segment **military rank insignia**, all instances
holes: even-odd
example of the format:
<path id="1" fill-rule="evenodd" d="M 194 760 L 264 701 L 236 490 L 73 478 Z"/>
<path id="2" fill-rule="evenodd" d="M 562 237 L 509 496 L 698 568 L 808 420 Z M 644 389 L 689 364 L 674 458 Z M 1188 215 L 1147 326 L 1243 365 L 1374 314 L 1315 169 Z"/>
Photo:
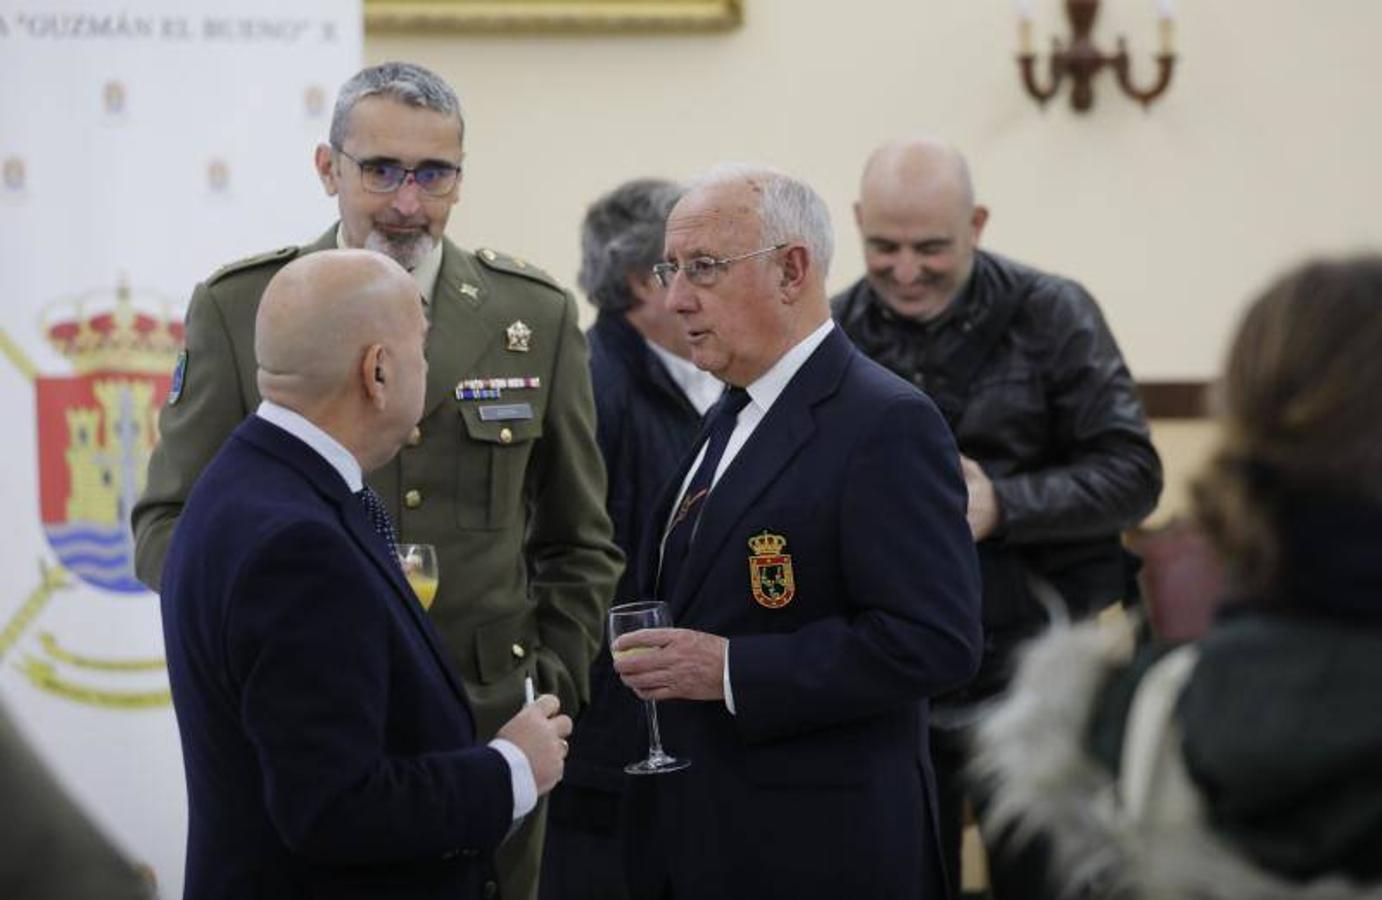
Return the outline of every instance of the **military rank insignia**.
<path id="1" fill-rule="evenodd" d="M 506 328 L 507 350 L 513 352 L 529 352 L 532 330 L 520 320 L 516 320 Z"/>
<path id="2" fill-rule="evenodd" d="M 776 609 L 786 606 L 795 597 L 795 583 L 791 555 L 783 553 L 787 543 L 786 537 L 765 531 L 750 538 L 748 544 L 752 552 L 748 559 L 752 594 L 756 602 L 767 609 Z"/>

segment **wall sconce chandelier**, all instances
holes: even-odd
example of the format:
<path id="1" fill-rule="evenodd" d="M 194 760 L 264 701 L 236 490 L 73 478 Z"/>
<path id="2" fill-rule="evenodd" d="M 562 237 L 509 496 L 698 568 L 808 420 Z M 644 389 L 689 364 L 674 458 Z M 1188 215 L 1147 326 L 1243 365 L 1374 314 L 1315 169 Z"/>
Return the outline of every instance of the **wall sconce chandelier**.
<path id="1" fill-rule="evenodd" d="M 1054 36 L 1048 65 L 1050 81 L 1044 86 L 1039 83 L 1037 72 L 1037 57 L 1033 51 L 1031 10 L 1032 0 L 1018 0 L 1020 51 L 1017 58 L 1024 86 L 1029 94 L 1043 106 L 1058 92 L 1067 77 L 1072 82 L 1071 105 L 1078 112 L 1086 112 L 1094 105 L 1093 78 L 1105 67 L 1112 68 L 1124 93 L 1147 107 L 1168 88 L 1177 56 L 1173 52 L 1173 23 L 1170 0 L 1158 0 L 1159 12 L 1160 52 L 1154 56 L 1158 71 L 1155 83 L 1145 90 L 1134 84 L 1131 61 L 1125 38 L 1119 35 L 1117 53 L 1110 55 L 1103 54 L 1093 43 L 1092 31 L 1100 6 L 1099 0 L 1065 0 L 1065 11 L 1072 32 L 1067 46 Z"/>

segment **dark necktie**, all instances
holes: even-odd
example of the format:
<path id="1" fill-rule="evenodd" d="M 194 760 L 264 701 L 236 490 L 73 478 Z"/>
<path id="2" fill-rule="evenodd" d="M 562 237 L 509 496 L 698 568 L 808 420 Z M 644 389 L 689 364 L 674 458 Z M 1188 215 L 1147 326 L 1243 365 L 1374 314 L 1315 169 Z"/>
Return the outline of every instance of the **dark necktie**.
<path id="1" fill-rule="evenodd" d="M 397 534 L 394 524 L 381 499 L 368 485 L 354 494 L 364 508 L 372 528 L 380 538 L 389 557 L 397 562 Z"/>
<path id="2" fill-rule="evenodd" d="M 738 415 L 751 398 L 743 388 L 731 387 L 724 394 L 710 418 L 704 456 L 684 492 L 673 517 L 663 547 L 663 554 L 658 583 L 659 599 L 669 600 L 674 592 L 703 508 L 710 492 L 714 475 L 736 424 Z"/>

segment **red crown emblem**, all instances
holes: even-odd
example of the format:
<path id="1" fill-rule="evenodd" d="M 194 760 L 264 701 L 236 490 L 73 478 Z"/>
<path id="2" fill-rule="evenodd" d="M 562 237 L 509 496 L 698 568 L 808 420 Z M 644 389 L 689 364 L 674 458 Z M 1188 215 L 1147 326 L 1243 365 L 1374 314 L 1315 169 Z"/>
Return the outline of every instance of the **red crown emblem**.
<path id="1" fill-rule="evenodd" d="M 184 326 L 165 301 L 137 298 L 122 278 L 113 295 L 107 290 L 97 290 L 51 304 L 43 313 L 43 332 L 50 345 L 70 360 L 77 375 L 98 371 L 117 372 L 164 372 L 170 369 L 184 341 Z"/>

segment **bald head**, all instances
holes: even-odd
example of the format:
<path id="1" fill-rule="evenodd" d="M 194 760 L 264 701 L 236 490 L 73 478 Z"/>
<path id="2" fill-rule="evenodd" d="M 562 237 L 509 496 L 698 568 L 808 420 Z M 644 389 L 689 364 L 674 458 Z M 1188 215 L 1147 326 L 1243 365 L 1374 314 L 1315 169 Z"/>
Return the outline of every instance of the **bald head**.
<path id="1" fill-rule="evenodd" d="M 870 155 L 861 180 L 860 201 L 881 202 L 900 193 L 924 192 L 968 210 L 974 203 L 973 185 L 967 163 L 956 147 L 931 138 L 913 138 L 892 141 L 879 147 Z"/>
<path id="2" fill-rule="evenodd" d="M 988 213 L 975 203 L 971 177 L 965 159 L 954 147 L 928 137 L 892 141 L 874 150 L 865 167 L 855 213 L 864 240 L 868 280 L 882 300 L 899 315 L 922 320 L 933 318 L 949 306 L 972 272 L 973 254 Z"/>
<path id="3" fill-rule="evenodd" d="M 284 405 L 311 401 L 337 391 L 354 371 L 366 346 L 382 335 L 402 329 L 407 307 L 418 304 L 417 283 L 396 263 L 381 254 L 362 250 L 331 250 L 304 256 L 288 264 L 273 277 L 263 294 L 256 321 L 255 348 L 261 394 Z"/>
<path id="4" fill-rule="evenodd" d="M 382 254 L 364 250 L 329 250 L 306 255 L 286 265 L 271 279 L 262 297 L 256 320 L 255 346 L 259 392 L 267 399 L 298 412 L 333 435 L 361 458 L 362 465 L 383 451 L 371 440 L 357 441 L 361 427 L 382 429 L 389 441 L 400 427 L 399 441 L 420 415 L 425 364 L 421 352 L 426 328 L 417 283 L 400 265 Z M 385 461 L 397 448 L 396 444 L 384 456 Z"/>

